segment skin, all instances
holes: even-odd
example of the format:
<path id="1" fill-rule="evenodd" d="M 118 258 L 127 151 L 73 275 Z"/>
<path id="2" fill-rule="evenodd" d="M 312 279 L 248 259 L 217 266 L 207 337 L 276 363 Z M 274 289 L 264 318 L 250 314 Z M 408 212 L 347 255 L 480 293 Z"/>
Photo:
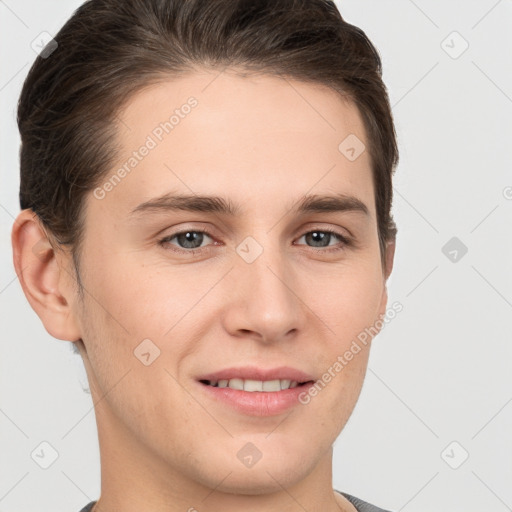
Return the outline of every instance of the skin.
<path id="1" fill-rule="evenodd" d="M 354 134 L 369 147 L 359 110 L 326 87 L 268 76 L 240 76 L 229 70 L 222 72 L 201 70 L 175 81 L 166 80 L 136 93 L 119 114 L 120 157 L 107 178 L 141 145 L 156 126 L 194 95 L 199 104 L 118 184 L 101 200 L 87 194 L 84 241 L 79 273 L 85 290 L 83 301 L 78 294 L 70 254 L 65 250 L 53 250 L 40 223 L 30 210 L 21 211 L 12 233 L 15 267 L 28 300 L 52 337 L 77 342 L 87 371 L 96 415 L 100 447 L 102 493 L 94 512 L 233 511 L 356 511 L 355 507 L 332 489 L 332 446 L 355 408 L 366 372 L 370 343 L 308 404 L 296 406 L 282 414 L 264 417 L 247 416 L 208 398 L 195 379 L 200 375 L 232 366 L 252 365 L 266 368 L 287 365 L 319 377 L 349 348 L 356 336 L 386 313 L 386 280 L 393 266 L 394 242 L 388 243 L 385 270 L 381 265 L 370 157 L 367 150 L 351 162 L 337 148 L 348 134 Z M 241 213 L 234 217 L 213 213 L 162 210 L 133 217 L 129 214 L 137 205 L 168 192 L 221 196 L 241 205 Z M 355 211 L 291 214 L 291 207 L 306 194 L 341 193 L 356 197 L 368 207 L 368 215 Z M 158 241 L 179 231 L 210 229 L 195 256 L 176 237 L 162 246 Z M 133 353 L 143 339 L 150 339 L 160 350 L 160 356 L 146 367 Z M 346 246 L 334 235 L 324 248 L 305 234 L 328 228 L 354 239 Z M 250 265 L 235 249 L 249 235 L 264 249 Z M 236 454 L 249 441 L 263 454 L 255 465 L 247 469 Z"/>

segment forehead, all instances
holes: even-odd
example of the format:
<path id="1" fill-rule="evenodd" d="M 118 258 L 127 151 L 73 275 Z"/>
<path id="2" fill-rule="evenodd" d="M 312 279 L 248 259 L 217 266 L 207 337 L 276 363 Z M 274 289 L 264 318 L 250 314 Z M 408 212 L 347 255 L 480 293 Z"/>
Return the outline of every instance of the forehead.
<path id="1" fill-rule="evenodd" d="M 364 150 L 367 140 L 361 116 L 354 104 L 342 98 L 333 90 L 325 86 L 267 75 L 240 75 L 227 70 L 198 72 L 175 79 L 167 79 L 142 89 L 129 100 L 118 114 L 120 151 L 118 160 L 106 177 L 121 173 L 123 177 L 110 187 L 103 208 L 115 202 L 117 211 L 127 213 L 142 201 L 171 190 L 192 194 L 230 195 L 238 203 L 249 204 L 264 197 L 273 202 L 275 194 L 297 196 L 312 193 L 336 192 L 356 195 L 372 204 L 373 193 L 369 152 Z M 357 154 L 345 152 L 353 146 Z"/>

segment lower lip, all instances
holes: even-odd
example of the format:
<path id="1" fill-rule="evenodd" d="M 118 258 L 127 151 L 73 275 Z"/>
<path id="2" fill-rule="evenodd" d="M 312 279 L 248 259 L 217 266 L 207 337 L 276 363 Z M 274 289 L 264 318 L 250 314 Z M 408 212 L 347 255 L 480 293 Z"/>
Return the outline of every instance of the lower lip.
<path id="1" fill-rule="evenodd" d="M 232 407 L 236 410 L 244 414 L 255 416 L 267 416 L 278 415 L 299 404 L 299 397 L 302 393 L 306 393 L 314 383 L 310 382 L 290 389 L 273 392 L 249 392 L 240 390 L 236 390 L 228 387 L 224 388 L 215 387 L 198 382 L 199 384 L 209 396 L 215 400 L 226 404 Z"/>

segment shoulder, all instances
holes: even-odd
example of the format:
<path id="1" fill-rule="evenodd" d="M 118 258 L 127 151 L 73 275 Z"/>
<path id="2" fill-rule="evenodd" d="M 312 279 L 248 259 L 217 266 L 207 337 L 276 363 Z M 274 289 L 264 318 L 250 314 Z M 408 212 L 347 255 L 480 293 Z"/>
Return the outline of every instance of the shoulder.
<path id="1" fill-rule="evenodd" d="M 92 501 L 79 511 L 80 512 L 91 512 L 92 508 L 96 503 L 96 501 Z"/>
<path id="2" fill-rule="evenodd" d="M 371 504 L 351 495 L 344 492 L 339 491 L 335 491 L 344 496 L 350 503 L 354 505 L 359 512 L 390 512 L 390 511 L 383 509 Z"/>

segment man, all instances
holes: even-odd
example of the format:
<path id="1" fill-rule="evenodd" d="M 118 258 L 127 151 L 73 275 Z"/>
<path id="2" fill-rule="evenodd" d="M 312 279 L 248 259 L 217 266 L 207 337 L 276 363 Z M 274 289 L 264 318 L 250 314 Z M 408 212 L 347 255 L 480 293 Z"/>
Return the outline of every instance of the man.
<path id="1" fill-rule="evenodd" d="M 18 121 L 22 139 L 20 200 L 22 209 L 12 229 L 14 263 L 27 298 L 52 337 L 73 342 L 83 357 L 95 406 L 101 457 L 101 496 L 83 511 L 321 511 L 369 512 L 383 510 L 332 488 L 332 446 L 351 415 L 363 384 L 372 339 L 353 347 L 361 332 L 380 329 L 387 305 L 386 281 L 392 269 L 396 231 L 391 216 L 391 176 L 398 159 L 393 125 L 377 52 L 361 30 L 343 21 L 333 3 L 321 0 L 216 1 L 94 0 L 85 3 L 57 34 L 53 51 L 37 59 L 27 78 L 20 99 Z"/>

